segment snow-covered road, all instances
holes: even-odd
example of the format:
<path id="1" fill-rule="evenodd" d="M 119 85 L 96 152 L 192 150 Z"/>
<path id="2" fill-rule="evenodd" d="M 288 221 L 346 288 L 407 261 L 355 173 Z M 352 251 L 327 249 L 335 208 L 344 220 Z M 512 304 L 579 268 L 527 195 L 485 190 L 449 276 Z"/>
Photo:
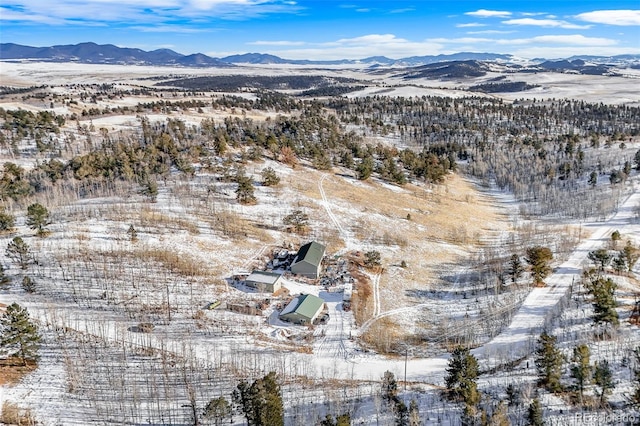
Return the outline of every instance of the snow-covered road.
<path id="1" fill-rule="evenodd" d="M 613 231 L 617 230 L 623 235 L 631 235 L 635 228 L 635 212 L 640 204 L 640 193 L 633 185 L 634 191 L 620 206 L 616 214 L 605 221 L 582 225 L 588 232 L 589 236 L 579 244 L 567 260 L 557 268 L 546 280 L 547 287 L 533 289 L 524 301 L 513 318 L 511 324 L 501 333 L 489 342 L 473 351 L 484 368 L 491 367 L 497 364 L 512 361 L 528 355 L 533 348 L 536 340 L 549 317 L 554 314 L 554 309 L 569 290 L 572 284 L 580 278 L 583 268 L 589 264 L 588 253 L 601 247 L 610 240 Z M 334 359 L 333 362 L 344 364 L 338 369 L 349 373 L 349 377 L 367 379 L 374 377 L 381 377 L 385 370 L 392 371 L 398 377 L 403 377 L 405 359 L 390 359 L 368 354 L 361 354 L 347 359 Z M 447 356 L 432 358 L 412 358 L 407 361 L 407 380 L 442 384 L 447 363 Z M 324 363 L 328 361 L 317 357 L 315 363 Z M 359 365 L 354 370 L 352 363 Z M 385 315 L 379 313 L 374 318 Z"/>
<path id="2" fill-rule="evenodd" d="M 533 289 L 522 304 L 508 328 L 489 342 L 472 352 L 486 363 L 514 360 L 527 355 L 531 351 L 532 345 L 541 332 L 545 324 L 545 320 L 552 314 L 554 308 L 567 293 L 572 285 L 579 280 L 584 267 L 589 265 L 588 253 L 604 246 L 611 239 L 611 235 L 616 229 L 623 235 L 629 235 L 625 228 L 632 224 L 635 218 L 635 210 L 640 201 L 640 193 L 634 191 L 622 204 L 616 214 L 607 221 L 585 226 L 591 230 L 591 235 L 579 244 L 568 259 L 555 270 L 546 280 L 546 287 Z"/>

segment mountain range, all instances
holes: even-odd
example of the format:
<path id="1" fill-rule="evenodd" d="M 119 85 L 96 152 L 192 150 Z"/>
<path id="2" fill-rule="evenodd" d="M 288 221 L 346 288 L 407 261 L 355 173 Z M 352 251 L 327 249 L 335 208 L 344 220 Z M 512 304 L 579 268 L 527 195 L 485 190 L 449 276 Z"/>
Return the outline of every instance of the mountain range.
<path id="1" fill-rule="evenodd" d="M 350 65 L 357 64 L 374 67 L 385 66 L 418 66 L 451 61 L 490 61 L 508 64 L 522 64 L 523 60 L 510 55 L 489 53 L 462 52 L 446 55 L 415 56 L 398 59 L 393 59 L 382 56 L 376 56 L 355 60 L 346 59 L 329 61 L 299 60 L 284 59 L 273 55 L 258 53 L 249 53 L 216 58 L 200 53 L 184 55 L 169 49 L 160 49 L 149 51 L 133 48 L 122 48 L 111 44 L 101 45 L 89 42 L 72 45 L 60 45 L 45 47 L 35 47 L 9 43 L 0 43 L 0 60 L 25 60 L 59 62 L 72 62 L 98 64 L 159 65 L 194 67 L 231 67 L 237 64 L 255 64 L 334 65 Z M 545 69 L 567 69 L 578 71 L 586 66 L 599 64 L 608 65 L 631 65 L 640 66 L 640 55 L 621 55 L 612 57 L 592 56 L 576 56 L 559 61 L 549 61 L 543 58 L 526 61 L 531 65 L 541 66 Z M 598 74 L 607 73 L 607 68 L 592 68 L 592 72 Z"/>

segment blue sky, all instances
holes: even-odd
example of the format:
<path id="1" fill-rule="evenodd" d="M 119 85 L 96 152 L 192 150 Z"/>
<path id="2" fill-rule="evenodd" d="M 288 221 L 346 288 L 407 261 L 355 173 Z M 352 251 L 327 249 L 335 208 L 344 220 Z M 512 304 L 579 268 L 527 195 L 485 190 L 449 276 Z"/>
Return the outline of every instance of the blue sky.
<path id="1" fill-rule="evenodd" d="M 36 46 L 79 43 L 85 41 L 151 50 L 159 48 L 169 48 L 184 54 L 200 52 L 217 57 L 240 53 L 257 52 L 274 54 L 285 58 L 326 60 L 343 58 L 354 59 L 380 55 L 395 58 L 452 53 L 462 51 L 508 53 L 527 58 L 558 58 L 581 54 L 605 55 L 640 54 L 640 0 L 473 1 L 457 0 L 393 0 L 385 1 L 335 0 L 64 0 L 0 0 L 0 41 Z"/>

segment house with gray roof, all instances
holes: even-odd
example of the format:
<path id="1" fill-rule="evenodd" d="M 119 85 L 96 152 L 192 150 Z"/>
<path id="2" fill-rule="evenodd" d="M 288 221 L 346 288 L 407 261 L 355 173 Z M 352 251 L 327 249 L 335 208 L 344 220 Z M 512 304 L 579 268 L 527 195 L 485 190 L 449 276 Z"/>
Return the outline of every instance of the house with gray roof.
<path id="1" fill-rule="evenodd" d="M 316 296 L 307 294 L 306 296 L 302 294 L 295 298 L 283 309 L 279 315 L 279 319 L 298 324 L 312 324 L 317 319 L 324 309 L 325 305 L 324 300 Z"/>
<path id="2" fill-rule="evenodd" d="M 245 280 L 245 284 L 250 287 L 254 288 L 260 292 L 274 293 L 279 290 L 282 286 L 282 282 L 283 278 L 281 274 L 272 272 L 263 271 L 259 271 L 255 270 Z"/>
<path id="3" fill-rule="evenodd" d="M 304 276 L 309 278 L 316 279 L 320 276 L 322 259 L 324 255 L 326 247 L 323 245 L 316 242 L 310 242 L 300 247 L 298 252 L 291 265 L 291 272 L 298 275 Z"/>

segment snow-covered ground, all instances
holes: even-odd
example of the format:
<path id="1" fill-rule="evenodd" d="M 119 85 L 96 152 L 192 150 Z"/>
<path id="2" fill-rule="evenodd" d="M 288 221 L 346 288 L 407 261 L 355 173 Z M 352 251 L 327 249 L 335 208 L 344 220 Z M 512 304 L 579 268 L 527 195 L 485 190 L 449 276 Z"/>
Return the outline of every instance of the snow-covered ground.
<path id="1" fill-rule="evenodd" d="M 274 369 L 289 384 L 287 405 L 303 411 L 310 401 L 327 401 L 317 390 L 304 404 L 294 396 L 302 377 L 322 387 L 327 383 L 349 383 L 348 396 L 363 383 L 377 382 L 386 370 L 411 383 L 425 407 L 431 401 L 431 424 L 458 415 L 432 409 L 448 363 L 447 356 L 423 357 L 409 346 L 404 357 L 379 355 L 358 344 L 358 337 L 383 319 L 394 318 L 402 326 L 420 321 L 426 316 L 459 319 L 470 313 L 477 319 L 464 323 L 477 327 L 491 315 L 479 315 L 490 297 L 477 296 L 477 307 L 456 295 L 464 292 L 469 265 L 454 263 L 472 252 L 470 244 L 447 241 L 431 229 L 444 228 L 449 217 L 438 217 L 438 209 L 452 208 L 435 189 L 407 185 L 402 188 L 378 182 L 361 182 L 346 176 L 303 169 L 294 171 L 280 163 L 250 164 L 248 173 L 256 177 L 266 165 L 274 168 L 287 188 L 259 188 L 257 206 L 240 206 L 227 199 L 208 205 L 200 199 L 212 177 L 203 173 L 188 183 L 174 182 L 161 186 L 156 204 L 151 205 L 138 198 L 107 197 L 70 203 L 56 213 L 65 220 L 52 225 L 53 234 L 47 239 L 35 239 L 19 217 L 18 230 L 44 259 L 33 272 L 43 289 L 42 294 L 25 294 L 15 282 L 9 290 L 0 292 L 0 303 L 20 302 L 40 322 L 46 338 L 39 369 L 13 388 L 0 388 L 0 407 L 5 400 L 32 407 L 40 424 L 85 424 L 87 419 L 102 421 L 101 414 L 122 423 L 173 423 L 163 417 L 165 408 L 182 420 L 179 405 L 188 402 L 187 383 L 163 383 L 166 388 L 176 388 L 160 398 L 146 380 L 177 380 L 181 372 L 203 388 L 197 396 L 199 407 L 213 396 L 228 395 L 238 377 L 255 376 Z M 232 240 L 214 229 L 213 218 L 226 215 L 276 226 L 287 212 L 282 206 L 302 205 L 310 214 L 314 236 L 330 236 L 339 241 L 331 254 L 385 247 L 388 267 L 384 274 L 371 274 L 373 317 L 359 328 L 342 301 L 343 295 L 287 278 L 285 286 L 291 294 L 312 293 L 324 299 L 330 316 L 328 323 L 309 328 L 280 322 L 272 304 L 263 316 L 242 315 L 222 310 L 207 311 L 202 308 L 215 299 L 258 302 L 266 296 L 230 286 L 225 278 L 263 266 L 271 250 L 281 244 L 282 232 L 252 229 L 245 237 Z M 605 245 L 614 229 L 637 244 L 640 239 L 640 227 L 634 215 L 640 202 L 640 190 L 632 179 L 631 191 L 614 216 L 600 223 L 582 223 L 586 237 L 546 281 L 548 286 L 530 291 L 507 329 L 474 351 L 484 369 L 529 356 L 537 335 L 559 314 L 555 308 L 581 274 L 588 252 Z M 130 81 L 162 73 L 176 74 L 175 68 L 91 66 L 0 63 L 4 79 L 26 85 L 44 81 L 63 83 Z M 634 103 L 640 98 L 638 88 L 627 79 L 605 80 L 617 90 L 603 90 L 603 80 L 554 75 L 538 75 L 541 99 L 559 95 L 588 99 L 608 94 L 597 101 Z M 485 239 L 499 246 L 506 224 L 482 223 L 478 205 L 489 202 L 515 207 L 507 195 L 474 191 L 468 211 L 458 216 L 464 227 L 486 231 Z M 409 252 L 417 252 L 411 262 L 436 262 L 450 280 L 449 293 L 426 301 L 405 296 L 409 290 L 438 293 L 435 276 L 414 277 L 396 264 Z M 453 86 L 415 87 L 389 79 L 384 87 L 372 86 L 354 96 L 380 93 L 403 96 L 422 95 L 461 96 L 468 93 Z M 157 258 L 170 252 L 178 255 L 205 272 L 180 279 L 160 267 Z M 93 118 L 95 129 L 125 130 L 138 125 L 130 115 Z M 385 245 L 373 239 L 386 231 L 393 237 L 402 232 L 425 240 Z M 191 125 L 206 117 L 224 118 L 225 113 L 209 111 L 178 116 Z M 358 417 L 373 425 L 375 408 L 369 393 Z M 498 312 L 518 306 L 520 293 L 508 293 L 499 300 Z M 137 247 L 128 240 L 125 230 L 133 222 L 141 235 Z M 74 385 L 85 390 L 95 381 L 95 399 L 74 394 Z M 152 333 L 140 333 L 137 326 L 147 319 L 156 325 Z M 484 386 L 492 389 L 506 380 L 497 376 L 488 376 Z M 216 183 L 219 193 L 234 194 L 231 184 Z M 338 74 L 365 77 L 359 70 L 334 71 Z M 143 249 L 156 256 L 155 260 L 135 257 Z M 445 189 L 458 197 L 461 182 Z M 34 159 L 16 159 L 22 166 L 32 167 Z M 371 194 L 380 194 L 376 206 L 370 205 Z M 168 117 L 158 113 L 149 119 L 163 121 Z M 266 72 L 258 66 L 241 72 Z M 203 70 L 178 70 L 192 75 Z M 12 236 L 3 236 L 0 243 L 5 245 Z M 131 411 L 113 418 L 118 410 Z M 545 403 L 563 406 L 550 398 Z M 113 276 L 127 276 L 124 283 Z M 633 290 L 633 280 L 624 283 Z M 411 212 L 412 222 L 403 219 Z"/>

